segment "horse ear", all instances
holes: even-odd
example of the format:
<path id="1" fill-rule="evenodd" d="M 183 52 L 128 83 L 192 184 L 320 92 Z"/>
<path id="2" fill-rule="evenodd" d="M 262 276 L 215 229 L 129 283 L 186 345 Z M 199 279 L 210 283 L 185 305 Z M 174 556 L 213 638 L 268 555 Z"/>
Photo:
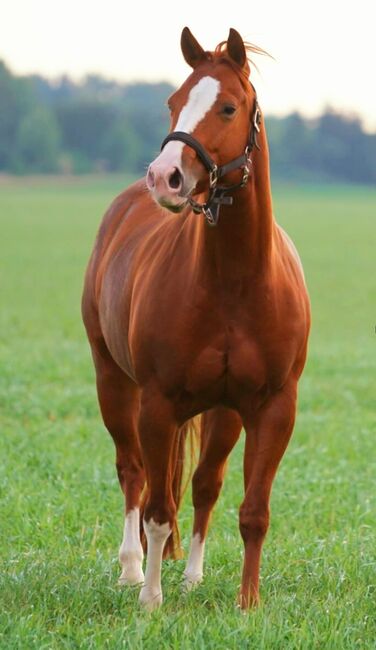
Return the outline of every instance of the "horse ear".
<path id="1" fill-rule="evenodd" d="M 229 34 L 227 42 L 227 51 L 231 59 L 236 62 L 239 66 L 243 68 L 247 62 L 247 56 L 243 40 L 239 33 L 234 29 L 230 28 Z"/>
<path id="2" fill-rule="evenodd" d="M 193 68 L 197 67 L 199 63 L 206 59 L 206 55 L 204 50 L 195 38 L 190 31 L 188 27 L 184 27 L 181 36 L 181 48 L 185 61 Z"/>

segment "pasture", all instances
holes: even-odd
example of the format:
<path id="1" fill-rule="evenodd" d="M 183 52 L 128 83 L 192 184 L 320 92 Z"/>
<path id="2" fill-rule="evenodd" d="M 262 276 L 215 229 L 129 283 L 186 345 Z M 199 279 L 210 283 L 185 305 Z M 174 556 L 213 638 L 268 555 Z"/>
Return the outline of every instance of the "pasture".
<path id="1" fill-rule="evenodd" d="M 375 265 L 376 191 L 364 188 L 275 186 L 274 195 L 275 215 L 295 241 L 303 261 L 312 302 L 313 324 L 308 363 L 300 385 L 299 414 L 295 431 L 273 486 L 271 527 L 265 543 L 261 574 L 261 608 L 244 616 L 234 606 L 240 579 L 242 544 L 238 528 L 238 509 L 242 496 L 242 442 L 234 450 L 221 497 L 216 508 L 208 538 L 204 582 L 189 595 L 180 591 L 184 561 L 164 561 L 162 577 L 165 597 L 163 609 L 148 615 L 137 606 L 138 588 L 119 589 L 117 554 L 123 526 L 123 501 L 115 472 L 113 444 L 98 413 L 91 359 L 80 318 L 80 296 L 84 270 L 100 218 L 112 198 L 126 185 L 127 179 L 117 177 L 105 179 L 10 181 L 0 184 L 0 402 L 1 406 L 0 527 L 0 648 L 112 648 L 227 648 L 326 649 L 374 648 L 376 635 L 375 480 L 376 299 Z M 192 516 L 189 489 L 179 518 L 184 548 L 188 548 Z"/>

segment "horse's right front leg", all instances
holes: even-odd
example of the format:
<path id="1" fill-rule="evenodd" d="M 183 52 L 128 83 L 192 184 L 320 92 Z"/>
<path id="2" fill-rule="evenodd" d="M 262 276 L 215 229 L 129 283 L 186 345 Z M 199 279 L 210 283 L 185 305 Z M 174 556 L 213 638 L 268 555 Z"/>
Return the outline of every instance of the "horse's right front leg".
<path id="1" fill-rule="evenodd" d="M 173 496 L 172 487 L 174 448 L 174 444 L 178 429 L 177 423 L 174 417 L 171 403 L 157 391 L 153 389 L 142 392 L 139 426 L 139 432 L 147 484 L 147 498 L 145 506 L 143 525 L 147 541 L 147 559 L 144 585 L 141 590 L 139 599 L 141 604 L 150 611 L 160 606 L 162 602 L 161 569 L 164 546 L 173 528 L 176 515 L 176 507 Z"/>
<path id="2" fill-rule="evenodd" d="M 119 581 L 119 585 L 131 585 L 143 583 L 144 577 L 142 568 L 143 558 L 143 551 L 140 539 L 140 497 L 145 481 L 145 475 L 142 461 L 137 429 L 137 423 L 139 408 L 139 387 L 115 364 L 103 340 L 92 345 L 94 361 L 96 366 L 98 398 L 104 422 L 114 441 L 116 449 L 116 466 L 120 485 L 125 497 L 125 518 L 122 542 L 119 551 L 119 559 L 122 569 Z"/>

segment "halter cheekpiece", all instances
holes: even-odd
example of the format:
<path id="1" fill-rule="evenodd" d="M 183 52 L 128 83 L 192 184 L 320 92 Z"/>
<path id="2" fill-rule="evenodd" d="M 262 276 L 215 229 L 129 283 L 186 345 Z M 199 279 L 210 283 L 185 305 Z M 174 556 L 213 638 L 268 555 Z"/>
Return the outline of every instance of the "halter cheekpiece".
<path id="1" fill-rule="evenodd" d="M 209 195 L 207 201 L 202 204 L 198 203 L 190 196 L 188 196 L 188 201 L 196 214 L 204 213 L 207 223 L 211 226 L 216 226 L 218 222 L 220 209 L 221 205 L 233 205 L 233 197 L 227 195 L 232 191 L 238 188 L 246 186 L 251 170 L 252 161 L 251 156 L 253 148 L 260 149 L 257 137 L 260 131 L 261 113 L 257 99 L 257 95 L 255 94 L 254 104 L 251 118 L 248 141 L 244 153 L 235 159 L 219 167 L 205 150 L 201 143 L 188 133 L 180 131 L 174 131 L 167 135 L 162 144 L 161 151 L 168 142 L 175 141 L 183 142 L 194 150 L 209 173 Z M 227 174 L 237 169 L 243 169 L 243 174 L 242 179 L 239 183 L 228 186 L 222 186 L 218 185 L 218 181 Z"/>

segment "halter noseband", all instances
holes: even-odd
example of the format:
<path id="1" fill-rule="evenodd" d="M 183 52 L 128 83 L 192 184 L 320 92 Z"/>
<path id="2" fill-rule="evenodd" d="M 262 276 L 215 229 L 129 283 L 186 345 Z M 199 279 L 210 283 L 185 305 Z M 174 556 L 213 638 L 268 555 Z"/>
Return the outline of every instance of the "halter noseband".
<path id="1" fill-rule="evenodd" d="M 180 131 L 171 132 L 164 140 L 161 147 L 161 151 L 169 141 L 180 141 L 194 149 L 204 166 L 209 173 L 209 195 L 207 201 L 202 204 L 198 203 L 190 196 L 188 196 L 188 201 L 196 214 L 203 213 L 209 225 L 214 227 L 218 223 L 221 204 L 232 205 L 233 201 L 233 197 L 225 195 L 238 188 L 245 186 L 248 180 L 252 165 L 251 154 L 254 147 L 260 149 L 257 137 L 260 130 L 261 114 L 257 99 L 257 95 L 255 95 L 254 105 L 251 120 L 248 140 L 244 153 L 235 159 L 219 167 L 205 150 L 201 143 L 188 133 Z M 218 186 L 218 180 L 227 174 L 239 168 L 243 169 L 243 175 L 242 179 L 239 183 L 228 186 Z"/>

